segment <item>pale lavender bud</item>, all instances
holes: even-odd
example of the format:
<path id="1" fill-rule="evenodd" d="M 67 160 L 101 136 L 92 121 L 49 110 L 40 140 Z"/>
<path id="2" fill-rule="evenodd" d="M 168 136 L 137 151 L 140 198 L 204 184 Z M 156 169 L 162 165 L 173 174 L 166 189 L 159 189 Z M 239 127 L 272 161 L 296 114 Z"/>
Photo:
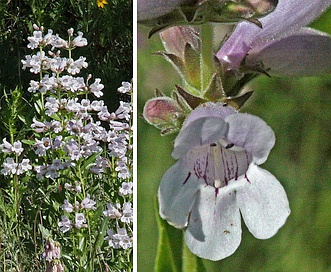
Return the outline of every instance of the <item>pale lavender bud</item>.
<path id="1" fill-rule="evenodd" d="M 68 34 L 70 37 L 73 36 L 74 30 L 75 29 L 71 28 L 69 29 L 68 30 Z"/>

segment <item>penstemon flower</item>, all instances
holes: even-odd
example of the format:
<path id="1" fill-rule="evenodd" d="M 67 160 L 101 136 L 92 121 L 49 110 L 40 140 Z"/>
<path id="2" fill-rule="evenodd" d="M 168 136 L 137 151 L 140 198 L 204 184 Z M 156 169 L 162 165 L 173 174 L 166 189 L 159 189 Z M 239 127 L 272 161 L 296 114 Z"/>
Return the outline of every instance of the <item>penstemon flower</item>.
<path id="1" fill-rule="evenodd" d="M 174 148 L 172 154 L 173 158 L 179 160 L 163 176 L 159 189 L 159 195 L 160 215 L 172 225 L 185 230 L 185 239 L 188 246 L 193 253 L 203 258 L 214 260 L 220 260 L 234 253 L 241 241 L 241 214 L 249 230 L 256 238 L 265 239 L 272 237 L 285 222 L 290 212 L 289 205 L 285 191 L 276 178 L 270 173 L 258 166 L 266 161 L 269 153 L 275 142 L 275 136 L 270 127 L 258 117 L 248 114 L 238 113 L 230 107 L 217 103 L 208 103 L 197 108 L 189 115 L 175 141 Z"/>
<path id="2" fill-rule="evenodd" d="M 163 175 L 158 192 L 160 216 L 176 228 L 183 229 L 186 243 L 189 249 L 199 257 L 216 261 L 226 258 L 235 252 L 241 241 L 241 217 L 249 230 L 257 239 L 267 239 L 275 235 L 285 223 L 290 213 L 289 203 L 284 189 L 275 176 L 260 167 L 266 160 L 275 143 L 275 136 L 271 128 L 260 118 L 252 115 L 237 112 L 253 93 L 244 88 L 246 84 L 259 75 L 312 76 L 330 72 L 331 40 L 328 34 L 305 27 L 316 18 L 331 5 L 331 0 L 305 1 L 286 0 L 272 1 L 183 1 L 177 0 L 161 1 L 138 0 L 138 21 L 145 26 L 151 27 L 150 36 L 159 31 L 166 52 L 156 52 L 172 64 L 181 77 L 183 87 L 176 85 L 176 90 L 171 93 L 171 97 L 166 97 L 161 91 L 156 91 L 156 97 L 147 101 L 143 114 L 146 121 L 161 130 L 162 135 L 180 131 L 175 141 L 172 156 L 177 162 Z M 208 22 L 239 22 L 231 34 L 229 26 L 223 27 L 219 36 L 225 37 L 222 42 L 215 43 L 218 29 Z M 158 258 L 157 267 L 162 266 L 162 259 L 166 246 L 162 243 Z M 242 12 L 246 10 L 246 4 L 250 4 L 251 13 L 244 16 Z M 162 240 L 170 234 L 161 230 Z M 182 260 L 183 268 L 190 263 Z"/>
<path id="3" fill-rule="evenodd" d="M 330 62 L 326 61 L 331 54 L 331 38 L 328 34 L 305 27 L 309 23 L 315 19 L 331 5 L 331 0 L 304 1 L 288 0 L 280 0 L 274 12 L 260 19 L 262 29 L 251 23 L 243 22 L 239 23 L 233 32 L 217 53 L 217 57 L 225 68 L 229 70 L 238 69 L 241 65 L 245 66 L 252 67 L 262 64 L 268 73 L 280 75 L 296 75 L 300 76 L 317 75 L 331 71 Z"/>

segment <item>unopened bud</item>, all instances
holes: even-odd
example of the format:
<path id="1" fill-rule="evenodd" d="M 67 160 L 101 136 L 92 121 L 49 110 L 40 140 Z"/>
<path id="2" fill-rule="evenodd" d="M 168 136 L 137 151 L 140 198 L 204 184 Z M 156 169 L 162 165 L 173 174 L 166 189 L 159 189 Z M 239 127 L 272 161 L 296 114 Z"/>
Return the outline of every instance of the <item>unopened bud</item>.
<path id="1" fill-rule="evenodd" d="M 160 35 L 165 49 L 167 53 L 174 54 L 184 60 L 184 56 L 186 45 L 189 44 L 194 50 L 199 51 L 200 49 L 200 39 L 198 34 L 193 27 L 186 27 L 176 26 L 167 29 L 161 32 Z"/>
<path id="2" fill-rule="evenodd" d="M 68 34 L 71 38 L 73 35 L 74 29 L 73 28 L 69 28 L 71 29 L 68 29 Z"/>
<path id="3" fill-rule="evenodd" d="M 147 101 L 144 108 L 143 115 L 145 119 L 149 124 L 153 125 L 162 131 L 163 134 L 170 133 L 178 128 L 180 119 L 182 119 L 183 115 L 183 111 L 176 101 L 168 97 L 157 97 Z"/>

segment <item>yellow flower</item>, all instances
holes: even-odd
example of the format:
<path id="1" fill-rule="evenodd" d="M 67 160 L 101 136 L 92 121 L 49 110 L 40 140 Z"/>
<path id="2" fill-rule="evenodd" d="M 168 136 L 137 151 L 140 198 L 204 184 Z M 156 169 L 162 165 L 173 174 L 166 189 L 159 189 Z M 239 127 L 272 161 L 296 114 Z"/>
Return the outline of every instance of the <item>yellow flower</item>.
<path id="1" fill-rule="evenodd" d="M 109 3 L 105 0 L 97 0 L 97 3 L 98 7 L 104 8 L 104 4 L 105 5 Z"/>

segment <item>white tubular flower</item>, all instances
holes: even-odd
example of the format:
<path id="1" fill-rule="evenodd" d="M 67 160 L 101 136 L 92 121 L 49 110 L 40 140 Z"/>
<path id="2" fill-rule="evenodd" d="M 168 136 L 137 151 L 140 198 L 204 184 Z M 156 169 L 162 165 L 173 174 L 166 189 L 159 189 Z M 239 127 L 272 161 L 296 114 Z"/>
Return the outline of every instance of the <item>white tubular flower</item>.
<path id="1" fill-rule="evenodd" d="M 123 182 L 119 191 L 119 195 L 129 195 L 133 193 L 132 189 L 133 187 L 133 182 Z"/>
<path id="2" fill-rule="evenodd" d="M 122 86 L 117 89 L 118 92 L 123 93 L 128 93 L 132 90 L 132 86 L 130 82 L 122 82 Z"/>
<path id="3" fill-rule="evenodd" d="M 96 210 L 96 206 L 95 208 L 96 203 L 95 201 L 90 199 L 90 195 L 88 194 L 87 193 L 87 197 L 82 200 L 81 205 L 80 203 L 81 208 L 86 209 L 91 209 Z"/>
<path id="4" fill-rule="evenodd" d="M 123 211 L 123 216 L 121 217 L 121 221 L 126 223 L 129 224 L 131 222 L 133 222 L 133 212 L 132 203 L 128 202 L 126 202 L 123 204 L 122 213 Z"/>
<path id="5" fill-rule="evenodd" d="M 107 206 L 107 210 L 103 211 L 104 216 L 114 219 L 118 219 L 121 218 L 122 214 L 119 212 L 120 206 L 120 204 L 116 204 L 117 208 L 110 203 L 108 203 Z"/>
<path id="6" fill-rule="evenodd" d="M 69 213 L 73 212 L 74 207 L 73 206 L 66 198 L 64 201 L 64 203 L 61 207 L 64 211 Z"/>
<path id="7" fill-rule="evenodd" d="M 43 41 L 42 32 L 43 31 L 37 31 L 37 30 L 33 32 L 33 36 L 27 38 L 30 43 L 26 46 L 31 49 L 35 49 L 39 47 L 40 42 Z"/>
<path id="8" fill-rule="evenodd" d="M 17 168 L 18 164 L 16 163 L 15 162 L 13 158 L 7 157 L 5 161 L 2 166 L 1 172 L 3 175 L 7 175 L 14 174 L 17 172 Z"/>
<path id="9" fill-rule="evenodd" d="M 89 86 L 91 93 L 93 93 L 96 97 L 100 98 L 99 97 L 103 96 L 103 92 L 101 91 L 104 87 L 104 85 L 100 83 L 101 81 L 101 79 L 100 78 L 96 78 L 94 83 L 93 83 Z"/>
<path id="10" fill-rule="evenodd" d="M 88 226 L 84 223 L 86 223 L 86 219 L 83 213 L 76 213 L 75 216 L 75 228 L 78 228 L 79 229 L 83 227 L 87 227 Z"/>
<path id="11" fill-rule="evenodd" d="M 23 159 L 21 163 L 18 164 L 17 173 L 17 175 L 19 175 L 23 173 L 32 169 L 32 166 L 30 164 L 30 160 L 28 159 Z"/>
<path id="12" fill-rule="evenodd" d="M 305 26 L 320 16 L 331 4 L 331 0 L 317 0 L 313 1 L 307 0 L 279 0 L 276 9 L 265 17 L 259 19 L 262 25 L 261 28 L 253 24 L 244 21 L 239 23 L 228 39 L 221 47 L 216 55 L 224 67 L 228 69 L 238 69 L 244 61 L 246 66 L 252 66 L 263 63 L 264 67 L 269 69 L 268 73 L 280 76 L 313 76 L 330 73 L 331 69 L 331 64 L 329 60 L 331 55 L 331 37 L 329 34 L 314 30 Z"/>
<path id="13" fill-rule="evenodd" d="M 76 47 L 82 47 L 87 45 L 87 39 L 85 38 L 83 38 L 83 34 L 82 32 L 78 32 L 78 36 L 74 38 L 73 42 L 72 40 L 72 45 Z"/>
<path id="14" fill-rule="evenodd" d="M 15 153 L 19 156 L 23 152 L 22 143 L 19 141 L 15 141 L 12 146 L 6 139 L 5 137 L 3 140 L 3 142 L 0 146 L 0 151 L 4 153 Z"/>
<path id="15" fill-rule="evenodd" d="M 289 204 L 285 191 L 277 179 L 269 172 L 259 167 L 266 159 L 275 142 L 275 137 L 271 128 L 261 118 L 248 114 L 236 113 L 233 109 L 220 104 L 208 103 L 193 111 L 184 123 L 183 127 L 176 139 L 172 156 L 179 161 L 163 175 L 159 189 L 159 197 L 160 215 L 175 227 L 185 229 L 185 241 L 192 252 L 202 258 L 213 260 L 220 260 L 234 253 L 241 241 L 241 214 L 249 230 L 256 238 L 267 239 L 276 234 L 279 228 L 283 226 L 290 212 Z"/>
<path id="16" fill-rule="evenodd" d="M 60 228 L 61 232 L 65 233 L 65 232 L 69 231 L 72 227 L 72 223 L 67 216 L 63 215 L 62 217 L 61 215 L 61 220 L 58 224 L 58 225 Z"/>

